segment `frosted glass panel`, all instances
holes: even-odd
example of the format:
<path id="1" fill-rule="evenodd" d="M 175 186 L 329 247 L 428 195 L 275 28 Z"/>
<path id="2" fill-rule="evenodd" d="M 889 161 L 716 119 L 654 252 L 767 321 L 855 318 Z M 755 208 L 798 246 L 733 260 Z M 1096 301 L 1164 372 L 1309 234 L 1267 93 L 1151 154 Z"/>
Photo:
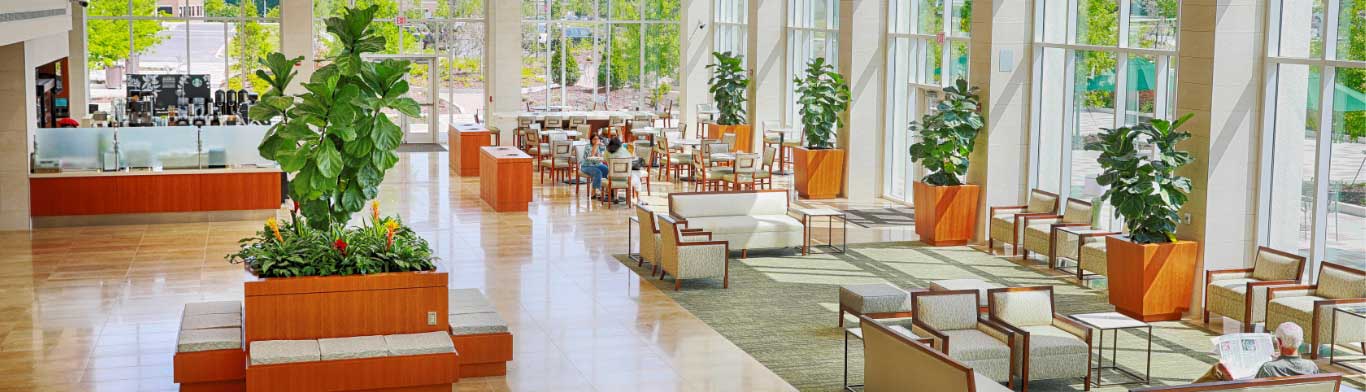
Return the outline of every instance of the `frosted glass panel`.
<path id="1" fill-rule="evenodd" d="M 101 168 L 104 153 L 113 153 L 114 149 L 113 137 L 114 133 L 113 128 L 44 128 L 37 130 L 36 137 L 37 148 L 36 153 L 38 160 L 59 160 L 62 170 L 96 170 Z"/>
<path id="2" fill-rule="evenodd" d="M 275 167 L 275 162 L 265 159 L 260 156 L 257 148 L 270 126 L 252 125 L 250 126 L 203 126 L 203 150 L 206 155 L 205 165 L 209 167 L 236 167 L 253 165 L 263 167 Z"/>
<path id="3" fill-rule="evenodd" d="M 131 127 L 119 129 L 119 145 L 124 164 L 129 168 L 154 168 L 175 169 L 200 168 L 200 154 L 198 148 L 198 136 L 194 127 L 172 126 L 170 127 Z"/>

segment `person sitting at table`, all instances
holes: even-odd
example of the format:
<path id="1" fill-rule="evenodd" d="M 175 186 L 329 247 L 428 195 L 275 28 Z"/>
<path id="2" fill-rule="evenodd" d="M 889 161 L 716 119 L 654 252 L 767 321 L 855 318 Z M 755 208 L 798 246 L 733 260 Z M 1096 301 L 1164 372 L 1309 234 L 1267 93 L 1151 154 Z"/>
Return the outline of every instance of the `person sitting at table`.
<path id="1" fill-rule="evenodd" d="M 596 196 L 600 191 L 602 180 L 608 173 L 609 169 L 602 158 L 606 152 L 606 147 L 601 141 L 599 135 L 589 135 L 589 144 L 582 152 L 579 160 L 581 171 L 586 174 L 591 178 L 591 185 L 592 191 Z"/>
<path id="2" fill-rule="evenodd" d="M 1279 353 L 1278 357 L 1261 365 L 1255 378 L 1278 377 L 1317 374 L 1319 370 L 1313 361 L 1301 358 L 1298 352 L 1300 346 L 1303 342 L 1303 329 L 1295 323 L 1286 322 L 1279 325 L 1274 332 L 1273 345 Z M 1233 380 L 1231 371 L 1221 362 L 1215 364 L 1212 368 L 1193 382 L 1197 383 Z"/>

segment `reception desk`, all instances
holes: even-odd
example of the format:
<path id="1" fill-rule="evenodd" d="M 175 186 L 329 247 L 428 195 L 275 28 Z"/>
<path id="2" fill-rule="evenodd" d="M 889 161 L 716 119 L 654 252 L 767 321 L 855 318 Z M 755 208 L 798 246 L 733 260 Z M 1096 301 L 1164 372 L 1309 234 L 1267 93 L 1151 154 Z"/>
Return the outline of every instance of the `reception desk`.
<path id="1" fill-rule="evenodd" d="M 467 124 L 454 124 L 449 126 L 448 138 L 449 154 L 449 166 L 452 174 L 464 177 L 480 176 L 480 151 L 482 147 L 493 145 L 493 132 L 480 124 Z"/>
<path id="2" fill-rule="evenodd" d="M 31 212 L 32 217 L 199 212 L 278 209 L 281 205 L 281 171 L 276 168 L 246 168 L 158 171 L 86 172 L 70 172 L 30 175 L 30 190 Z"/>
<path id="3" fill-rule="evenodd" d="M 527 211 L 531 200 L 532 178 L 532 157 L 514 147 L 487 146 L 480 148 L 480 191 L 481 199 L 494 210 L 499 212 L 516 211 Z"/>

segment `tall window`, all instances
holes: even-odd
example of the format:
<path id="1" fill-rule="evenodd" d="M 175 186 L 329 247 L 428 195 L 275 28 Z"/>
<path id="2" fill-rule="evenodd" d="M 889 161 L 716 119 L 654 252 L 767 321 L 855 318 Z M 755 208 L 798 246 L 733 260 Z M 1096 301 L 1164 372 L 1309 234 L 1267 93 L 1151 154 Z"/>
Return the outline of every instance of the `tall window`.
<path id="1" fill-rule="evenodd" d="M 1085 143 L 1097 140 L 1102 129 L 1144 123 L 1154 118 L 1169 119 L 1173 116 L 1178 0 L 1043 0 L 1036 2 L 1035 29 L 1033 106 L 1034 110 L 1031 138 L 1031 186 L 1058 193 L 1063 196 L 1092 201 L 1105 191 L 1096 180 L 1101 171 L 1097 152 L 1084 150 Z M 1101 226 L 1111 225 L 1110 208 L 1102 208 Z"/>
<path id="2" fill-rule="evenodd" d="M 166 5 L 156 0 L 92 0 L 87 9 L 88 14 L 87 31 L 90 102 L 105 105 L 126 95 L 125 74 L 207 74 L 213 89 L 245 89 L 262 94 L 269 87 L 253 73 L 260 68 L 257 59 L 279 49 L 279 0 L 204 0 L 202 6 L 180 6 Z"/>
<path id="3" fill-rule="evenodd" d="M 730 52 L 740 55 L 745 55 L 747 46 L 748 0 L 715 0 L 714 17 L 715 26 L 714 51 L 719 52 Z M 743 61 L 749 61 L 742 57 Z"/>
<path id="4" fill-rule="evenodd" d="M 432 114 L 435 109 L 440 130 L 446 130 L 450 122 L 472 122 L 475 115 L 484 109 L 484 45 L 485 27 L 484 18 L 485 0 L 313 0 L 314 16 L 314 50 L 320 66 L 325 64 L 325 59 L 340 50 L 340 45 L 326 29 L 324 22 L 328 17 L 340 16 L 344 8 L 351 6 L 359 7 L 378 6 L 378 11 L 372 27 L 387 39 L 381 54 L 433 55 L 437 57 L 435 71 L 424 64 L 414 64 L 409 76 L 409 96 L 423 103 L 430 101 L 430 94 L 437 94 L 437 108 L 422 106 L 423 118 Z M 438 77 L 439 92 L 428 91 L 432 77 Z M 412 121 L 412 126 L 421 127 L 422 121 Z M 405 132 L 410 124 L 404 121 Z"/>
<path id="5" fill-rule="evenodd" d="M 522 47 L 523 51 L 522 94 L 524 106 L 532 110 L 659 110 L 676 103 L 679 56 L 679 2 L 674 0 L 523 0 Z"/>
<path id="6" fill-rule="evenodd" d="M 888 0 L 887 65 L 887 116 L 885 139 L 886 156 L 883 183 L 884 196 L 905 201 L 912 200 L 910 184 L 918 179 L 916 171 L 909 159 L 908 148 L 912 143 L 907 127 L 910 122 L 919 119 L 934 102 L 931 95 L 958 79 L 967 79 L 969 28 L 971 20 L 972 0 Z"/>
<path id="7" fill-rule="evenodd" d="M 1279 249 L 1293 250 L 1315 262 L 1328 261 L 1366 269 L 1366 98 L 1366 0 L 1280 0 L 1271 2 L 1267 41 L 1267 75 L 1263 132 L 1260 242 Z"/>
<path id="8" fill-rule="evenodd" d="M 839 0 L 792 0 L 788 3 L 787 18 L 788 46 L 787 59 L 787 73 L 789 81 L 804 76 L 807 63 L 813 59 L 824 57 L 831 66 L 838 67 Z M 787 94 L 789 105 L 787 111 L 788 123 L 793 125 L 794 129 L 801 129 L 794 83 L 788 83 Z"/>

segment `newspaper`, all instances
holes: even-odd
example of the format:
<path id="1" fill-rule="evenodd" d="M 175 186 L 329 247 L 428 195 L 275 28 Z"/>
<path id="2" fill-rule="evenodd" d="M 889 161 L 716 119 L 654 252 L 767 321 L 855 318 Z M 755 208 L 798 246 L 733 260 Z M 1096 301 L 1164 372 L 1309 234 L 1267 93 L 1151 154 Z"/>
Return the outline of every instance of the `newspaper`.
<path id="1" fill-rule="evenodd" d="M 1273 359 L 1276 355 L 1272 335 L 1264 333 L 1241 333 L 1237 334 L 1229 334 L 1211 338 L 1215 352 L 1219 357 L 1220 361 L 1230 372 L 1229 376 L 1234 379 L 1247 379 L 1255 377 L 1262 364 Z"/>

